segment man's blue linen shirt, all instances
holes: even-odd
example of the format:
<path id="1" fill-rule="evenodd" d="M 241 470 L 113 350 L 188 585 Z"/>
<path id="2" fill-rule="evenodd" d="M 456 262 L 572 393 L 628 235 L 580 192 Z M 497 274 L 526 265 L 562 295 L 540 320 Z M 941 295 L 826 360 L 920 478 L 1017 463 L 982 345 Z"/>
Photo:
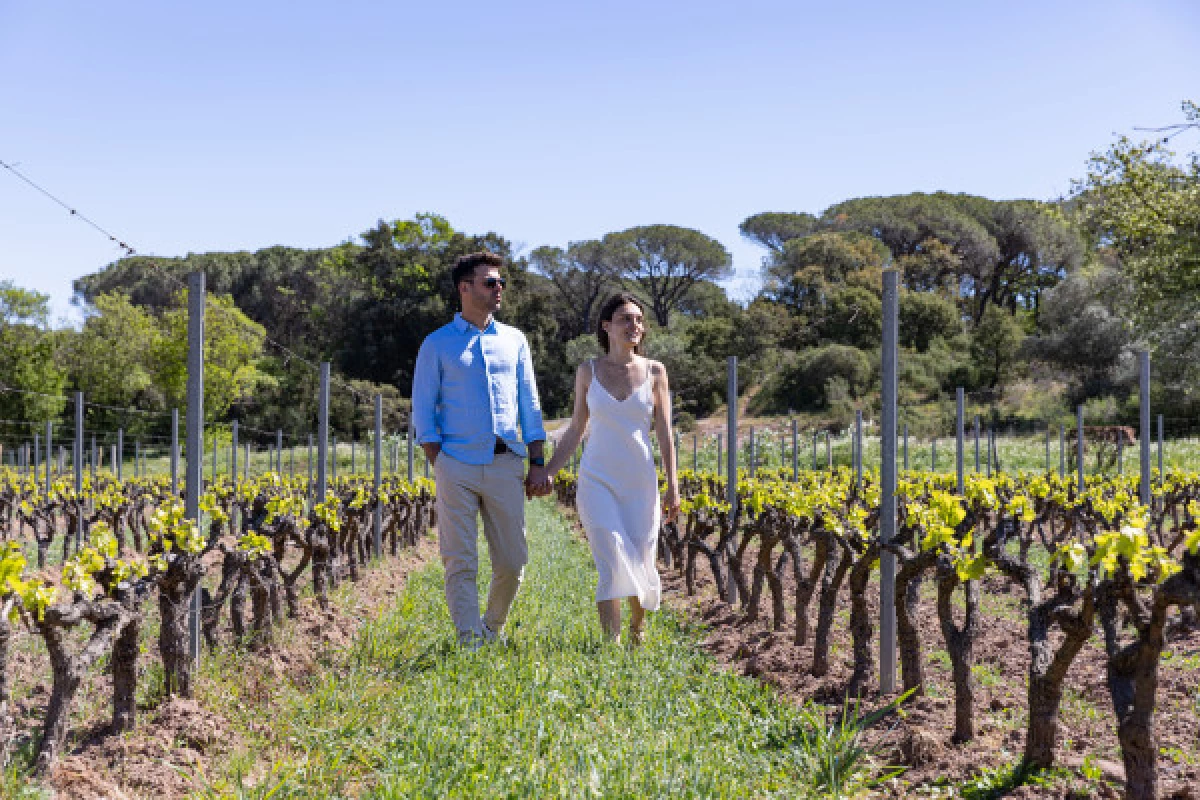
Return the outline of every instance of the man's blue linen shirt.
<path id="1" fill-rule="evenodd" d="M 482 331 L 456 313 L 454 320 L 427 336 L 418 352 L 412 391 L 412 413 L 418 443 L 441 443 L 441 450 L 462 463 L 481 465 L 493 462 L 496 437 L 500 438 L 515 452 L 524 457 L 527 443 L 546 439 L 529 346 L 524 334 L 518 329 L 493 320 Z"/>

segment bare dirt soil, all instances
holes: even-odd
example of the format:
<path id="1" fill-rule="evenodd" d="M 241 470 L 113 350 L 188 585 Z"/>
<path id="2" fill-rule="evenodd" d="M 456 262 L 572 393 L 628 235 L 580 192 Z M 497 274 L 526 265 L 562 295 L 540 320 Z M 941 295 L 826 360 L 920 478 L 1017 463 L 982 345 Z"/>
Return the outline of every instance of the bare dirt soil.
<path id="1" fill-rule="evenodd" d="M 1029 658 L 1026 642 L 1024 592 L 991 575 L 983 582 L 982 633 L 976 646 L 977 738 L 966 745 L 952 745 L 954 698 L 949 659 L 945 651 L 930 583 L 923 586 L 919 623 L 927 661 L 928 695 L 907 702 L 901 715 L 882 722 L 866 736 L 881 765 L 904 765 L 908 770 L 879 794 L 887 797 L 928 796 L 935 786 L 955 785 L 1018 761 L 1023 750 L 1027 708 L 1025 693 Z M 810 644 L 794 645 L 794 582 L 788 569 L 785 582 L 788 616 L 782 631 L 774 631 L 767 590 L 758 621 L 748 622 L 740 610 L 719 601 L 708 565 L 701 560 L 697 566 L 697 595 L 688 598 L 681 573 L 661 568 L 667 605 L 702 623 L 706 629 L 705 646 L 722 665 L 771 684 L 790 699 L 828 704 L 831 717 L 843 709 L 843 689 L 852 671 L 848 591 L 842 590 L 832 638 L 829 674 L 819 680 L 810 674 L 813 656 L 811 631 L 816 621 L 817 596 L 810 607 Z M 1078 774 L 1047 787 L 1021 786 L 1002 796 L 1029 798 L 1116 797 L 1124 779 L 1113 713 L 1106 684 L 1102 641 L 1098 631 L 1076 660 L 1067 679 L 1061 715 L 1059 763 Z M 1200 630 L 1183 630 L 1172 628 L 1159 674 L 1157 726 L 1164 797 L 1200 798 Z M 882 706 L 888 701 L 876 692 L 863 698 L 863 710 Z M 878 613 L 878 587 L 873 584 L 869 593 L 872 612 Z M 754 564 L 757 552 L 749 552 L 744 563 Z"/>

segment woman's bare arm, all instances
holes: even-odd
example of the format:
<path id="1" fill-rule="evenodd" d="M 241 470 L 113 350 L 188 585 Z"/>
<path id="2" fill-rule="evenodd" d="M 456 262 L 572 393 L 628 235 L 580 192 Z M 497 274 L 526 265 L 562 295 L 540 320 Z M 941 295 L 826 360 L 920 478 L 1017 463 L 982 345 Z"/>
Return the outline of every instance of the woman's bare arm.
<path id="1" fill-rule="evenodd" d="M 592 366 L 586 362 L 578 367 L 575 378 L 574 403 L 572 418 L 566 430 L 558 440 L 551 458 L 547 464 L 547 472 L 552 479 L 566 464 L 568 460 L 578 447 L 587 429 L 589 414 L 587 403 L 587 391 L 590 383 Z"/>
<path id="2" fill-rule="evenodd" d="M 667 521 L 673 520 L 678 513 L 680 502 L 674 441 L 671 418 L 671 399 L 667 373 L 664 366 L 657 362 L 652 362 L 651 369 L 654 377 L 653 394 L 655 402 L 654 415 L 655 431 L 662 457 L 662 465 L 666 478 L 667 488 L 666 495 L 663 499 Z"/>

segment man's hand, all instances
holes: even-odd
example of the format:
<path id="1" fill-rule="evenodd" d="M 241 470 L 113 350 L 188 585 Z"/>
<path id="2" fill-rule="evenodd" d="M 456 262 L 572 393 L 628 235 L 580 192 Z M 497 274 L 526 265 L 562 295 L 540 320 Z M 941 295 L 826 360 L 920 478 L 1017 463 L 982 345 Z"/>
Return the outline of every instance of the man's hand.
<path id="1" fill-rule="evenodd" d="M 423 443 L 421 446 L 428 460 L 431 466 L 435 464 L 441 449 L 440 443 L 432 442 L 430 443 Z"/>
<path id="2" fill-rule="evenodd" d="M 531 465 L 525 481 L 526 494 L 527 498 L 545 496 L 551 493 L 552 487 L 551 477 L 548 471 L 545 467 L 540 467 L 535 465 Z"/>

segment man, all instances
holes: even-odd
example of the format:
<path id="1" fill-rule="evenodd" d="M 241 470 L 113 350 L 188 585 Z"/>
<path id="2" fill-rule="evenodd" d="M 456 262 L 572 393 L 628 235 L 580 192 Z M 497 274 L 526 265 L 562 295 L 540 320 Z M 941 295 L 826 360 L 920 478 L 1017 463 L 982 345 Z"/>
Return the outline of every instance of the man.
<path id="1" fill-rule="evenodd" d="M 529 346 L 523 333 L 492 318 L 500 307 L 506 282 L 499 272 L 505 261 L 494 253 L 482 252 L 460 257 L 451 275 L 463 308 L 451 322 L 427 336 L 418 352 L 412 394 L 412 411 L 417 439 L 434 467 L 437 492 L 437 522 L 439 547 L 445 569 L 445 591 L 450 612 L 460 642 L 471 647 L 500 638 L 527 561 L 524 519 L 525 497 L 550 493 L 543 452 L 545 436 Z M 492 569 L 486 612 L 480 616 L 477 582 L 477 518 L 481 513 Z M 527 448 L 531 467 L 522 482 Z"/>

